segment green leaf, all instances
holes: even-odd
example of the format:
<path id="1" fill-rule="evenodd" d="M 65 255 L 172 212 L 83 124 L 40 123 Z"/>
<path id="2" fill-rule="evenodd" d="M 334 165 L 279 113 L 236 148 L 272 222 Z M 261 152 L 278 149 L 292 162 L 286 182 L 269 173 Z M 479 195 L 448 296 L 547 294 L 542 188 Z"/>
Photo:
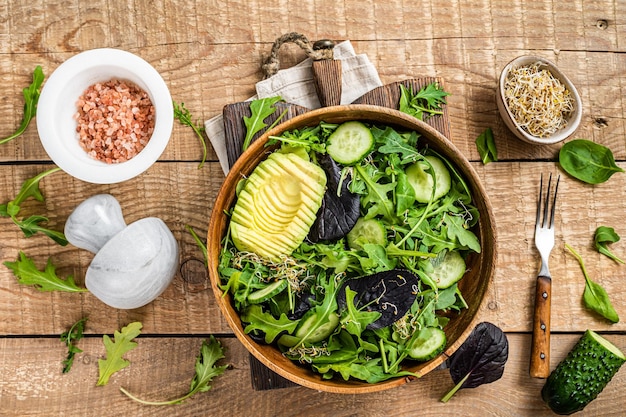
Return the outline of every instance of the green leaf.
<path id="1" fill-rule="evenodd" d="M 346 309 L 341 316 L 340 322 L 347 332 L 360 338 L 362 331 L 365 330 L 366 326 L 377 320 L 382 314 L 377 311 L 373 311 L 359 310 L 354 303 L 354 299 L 357 293 L 346 286 Z"/>
<path id="2" fill-rule="evenodd" d="M 37 66 L 33 73 L 33 80 L 29 87 L 23 89 L 23 95 L 25 103 L 24 106 L 24 113 L 21 124 L 13 134 L 3 139 L 0 139 L 0 144 L 8 142 L 16 138 L 25 132 L 30 123 L 31 120 L 35 117 L 42 83 L 43 83 L 44 77 L 43 71 L 41 66 Z"/>
<path id="3" fill-rule="evenodd" d="M 198 167 L 198 169 L 202 168 L 206 160 L 207 156 L 207 147 L 206 140 L 204 135 L 205 131 L 205 127 L 201 123 L 192 121 L 194 120 L 189 110 L 185 107 L 184 103 L 178 104 L 173 100 L 174 118 L 179 121 L 182 125 L 191 127 L 197 137 L 200 141 L 203 151 L 203 156 L 201 161 Z"/>
<path id="4" fill-rule="evenodd" d="M 228 369 L 228 365 L 215 366 L 216 362 L 225 357 L 221 344 L 212 334 L 208 344 L 205 339 L 202 344 L 199 356 L 196 358 L 195 369 L 195 374 L 190 385 L 190 391 L 182 397 L 173 400 L 163 401 L 147 401 L 140 399 L 133 395 L 123 388 L 120 388 L 120 391 L 135 401 L 147 405 L 173 405 L 181 403 L 198 392 L 208 392 L 211 388 L 211 383 L 214 378 L 223 374 L 226 369 Z"/>
<path id="5" fill-rule="evenodd" d="M 35 215 L 29 217 L 25 219 L 20 219 L 17 217 L 20 211 L 21 204 L 28 198 L 33 198 L 38 201 L 44 202 L 44 197 L 39 187 L 40 181 L 45 177 L 61 169 L 57 167 L 52 169 L 45 171 L 27 180 L 23 183 L 20 191 L 14 199 L 0 206 L 0 215 L 11 217 L 13 221 L 23 232 L 26 237 L 30 237 L 39 232 L 43 233 L 64 247 L 68 242 L 63 233 L 48 229 L 40 225 L 48 220 L 45 216 Z"/>
<path id="6" fill-rule="evenodd" d="M 619 317 L 612 304 L 605 289 L 600 285 L 591 280 L 587 272 L 582 258 L 572 247 L 565 243 L 565 246 L 574 256 L 578 261 L 581 267 L 586 283 L 583 298 L 584 303 L 587 308 L 601 315 L 601 316 L 614 323 L 619 322 Z"/>
<path id="7" fill-rule="evenodd" d="M 4 265 L 8 267 L 14 274 L 17 278 L 19 283 L 25 285 L 32 285 L 38 290 L 44 292 L 54 291 L 75 292 L 87 292 L 87 288 L 81 288 L 76 285 L 72 276 L 69 276 L 64 280 L 56 276 L 55 267 L 49 258 L 47 264 L 43 271 L 38 270 L 33 260 L 20 251 L 18 260 L 14 262 L 4 262 Z"/>
<path id="8" fill-rule="evenodd" d="M 389 127 L 383 130 L 379 129 L 372 129 L 372 132 L 375 137 L 377 143 L 383 143 L 378 149 L 378 152 L 385 154 L 399 154 L 401 157 L 401 164 L 406 164 L 410 162 L 415 162 L 424 158 L 415 147 L 406 139 L 395 130 Z"/>
<path id="9" fill-rule="evenodd" d="M 613 155 L 610 149 L 604 146 L 585 139 L 578 139 L 565 143 L 562 147 L 559 153 L 559 163 L 564 170 L 573 177 L 590 184 L 598 184 L 607 181 L 611 176 L 617 172 L 624 172 L 624 170 L 616 165 Z"/>
<path id="10" fill-rule="evenodd" d="M 453 216 L 446 213 L 444 216 L 444 223 L 448 226 L 447 233 L 450 239 L 456 239 L 460 245 L 468 248 L 480 254 L 481 249 L 479 240 L 473 232 L 465 228 L 465 220 L 460 216 Z"/>
<path id="11" fill-rule="evenodd" d="M 491 128 L 487 128 L 484 132 L 479 135 L 476 140 L 476 145 L 481 158 L 482 164 L 487 164 L 490 162 L 498 161 L 496 145 Z"/>
<path id="12" fill-rule="evenodd" d="M 265 334 L 265 340 L 267 344 L 272 343 L 277 336 L 284 332 L 291 333 L 293 332 L 298 324 L 298 321 L 292 321 L 287 318 L 286 314 L 281 314 L 279 319 L 274 318 L 270 313 L 264 311 L 260 305 L 254 304 L 256 305 L 251 305 L 242 312 L 241 316 L 241 320 L 247 324 L 244 330 L 247 334 L 248 333 L 254 330 L 262 330 Z"/>
<path id="13" fill-rule="evenodd" d="M 399 105 L 399 110 L 415 117 L 423 121 L 426 117 L 443 114 L 442 110 L 442 105 L 446 104 L 445 96 L 451 95 L 442 89 L 438 83 L 434 82 L 427 85 L 414 94 L 412 88 L 408 89 L 403 85 L 400 85 L 401 95 Z"/>
<path id="14" fill-rule="evenodd" d="M 192 236 L 203 255 L 205 266 L 208 266 L 208 257 L 206 244 L 203 242 L 192 228 L 191 226 L 187 225 L 186 224 L 186 228 Z"/>
<path id="15" fill-rule="evenodd" d="M 99 374 L 99 378 L 96 386 L 106 385 L 113 374 L 127 367 L 131 363 L 127 360 L 123 359 L 123 355 L 136 347 L 138 343 L 131 341 L 141 334 L 142 323 L 138 322 L 132 322 L 118 331 L 114 331 L 114 341 L 107 335 L 102 336 L 106 351 L 106 359 L 98 359 Z"/>
<path id="16" fill-rule="evenodd" d="M 601 226 L 596 229 L 594 236 L 595 245 L 597 250 L 608 257 L 619 263 L 626 263 L 621 259 L 611 252 L 612 251 L 608 248 L 608 244 L 617 242 L 620 240 L 620 236 L 615 232 L 613 228 L 604 226 Z"/>
<path id="17" fill-rule="evenodd" d="M 66 359 L 62 362 L 64 366 L 62 372 L 65 373 L 69 372 L 73 364 L 74 356 L 76 353 L 80 353 L 83 351 L 75 345 L 79 340 L 83 338 L 84 326 L 88 318 L 85 317 L 74 323 L 68 331 L 61 334 L 60 339 L 63 343 L 64 342 L 68 349 L 68 354 Z"/>
<path id="18" fill-rule="evenodd" d="M 250 145 L 255 134 L 267 126 L 264 119 L 273 114 L 276 110 L 274 104 L 282 100 L 283 99 L 279 96 L 253 100 L 250 103 L 251 116 L 249 117 L 243 116 L 244 123 L 247 129 L 245 138 L 244 139 L 242 147 L 242 151 L 245 151 Z"/>

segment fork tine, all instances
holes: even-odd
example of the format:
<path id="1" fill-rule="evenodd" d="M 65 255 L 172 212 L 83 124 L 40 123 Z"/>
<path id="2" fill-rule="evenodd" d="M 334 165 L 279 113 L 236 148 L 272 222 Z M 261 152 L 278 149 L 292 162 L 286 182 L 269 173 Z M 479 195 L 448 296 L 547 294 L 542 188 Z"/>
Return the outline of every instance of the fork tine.
<path id="1" fill-rule="evenodd" d="M 545 202 L 544 207 L 543 218 L 542 227 L 546 227 L 548 219 L 549 207 L 549 202 L 551 186 L 552 174 L 551 172 L 548 180 L 547 189 L 545 197 Z"/>
<path id="2" fill-rule="evenodd" d="M 541 212 L 542 204 L 543 184 L 543 172 L 540 177 L 540 187 L 537 202 L 536 225 L 535 223 L 536 228 L 540 228 L 541 226 Z"/>
<path id="3" fill-rule="evenodd" d="M 560 179 L 560 175 L 557 177 L 552 204 L 551 214 L 550 219 L 550 223 L 549 228 L 553 228 L 554 225 L 554 221 L 556 204 L 558 189 L 558 187 Z"/>

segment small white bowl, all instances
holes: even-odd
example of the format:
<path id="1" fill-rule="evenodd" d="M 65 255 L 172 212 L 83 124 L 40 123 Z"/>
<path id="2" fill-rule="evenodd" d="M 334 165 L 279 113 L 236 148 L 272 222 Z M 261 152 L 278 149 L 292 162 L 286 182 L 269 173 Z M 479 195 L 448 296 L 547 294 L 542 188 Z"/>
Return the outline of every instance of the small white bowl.
<path id="1" fill-rule="evenodd" d="M 564 140 L 572 135 L 578 129 L 582 116 L 582 102 L 578 93 L 572 82 L 558 69 L 554 63 L 544 58 L 536 56 L 527 55 L 518 57 L 507 64 L 503 69 L 500 76 L 497 88 L 497 105 L 501 116 L 507 127 L 520 139 L 526 142 L 534 144 L 545 145 L 557 143 Z M 573 111 L 569 117 L 567 125 L 550 136 L 541 138 L 530 134 L 520 126 L 514 119 L 510 111 L 505 97 L 504 88 L 507 77 L 510 70 L 516 68 L 531 64 L 536 62 L 539 62 L 547 67 L 553 76 L 559 80 L 573 96 L 575 102 Z"/>
<path id="2" fill-rule="evenodd" d="M 169 141 L 173 126 L 173 105 L 169 89 L 160 74 L 145 60 L 127 51 L 108 48 L 100 48 L 86 51 L 73 56 L 60 65 L 50 76 L 43 86 L 38 103 L 36 118 L 38 132 L 42 144 L 51 159 L 63 170 L 77 179 L 96 184 L 109 184 L 121 182 L 132 178 L 144 172 L 159 158 Z M 77 100 L 87 88 L 97 82 L 104 82 L 112 79 L 119 79 L 132 82 L 147 92 L 155 108 L 155 124 L 153 134 L 144 149 L 128 161 L 110 164 L 97 160 L 90 156 L 80 146 L 76 129 Z"/>

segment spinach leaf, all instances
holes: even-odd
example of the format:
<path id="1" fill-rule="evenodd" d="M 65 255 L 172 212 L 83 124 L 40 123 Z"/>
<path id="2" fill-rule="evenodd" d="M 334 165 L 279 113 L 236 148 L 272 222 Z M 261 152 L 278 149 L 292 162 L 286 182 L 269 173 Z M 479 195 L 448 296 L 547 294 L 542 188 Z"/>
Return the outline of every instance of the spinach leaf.
<path id="1" fill-rule="evenodd" d="M 590 279 L 587 272 L 582 258 L 572 247 L 567 244 L 565 246 L 574 256 L 578 261 L 581 267 L 586 282 L 583 297 L 584 304 L 589 309 L 601 315 L 601 316 L 614 323 L 619 322 L 619 317 L 612 304 L 605 289 L 600 285 Z"/>
<path id="2" fill-rule="evenodd" d="M 594 237 L 595 245 L 597 250 L 601 253 L 614 260 L 619 263 L 626 263 L 610 251 L 608 244 L 617 242 L 620 240 L 620 236 L 615 232 L 613 228 L 604 226 L 601 226 L 596 229 Z"/>
<path id="3" fill-rule="evenodd" d="M 480 154 L 482 163 L 486 165 L 490 162 L 498 161 L 496 145 L 491 128 L 487 128 L 485 131 L 478 136 L 475 142 L 479 153 Z"/>
<path id="4" fill-rule="evenodd" d="M 500 328 L 488 322 L 482 322 L 477 325 L 466 340 L 452 356 L 450 360 L 450 374 L 456 386 L 442 398 L 441 402 L 447 402 L 460 388 L 474 388 L 484 384 L 494 382 L 502 377 L 508 356 L 508 340 Z"/>
<path id="5" fill-rule="evenodd" d="M 605 182 L 616 172 L 624 172 L 624 170 L 616 165 L 613 154 L 610 149 L 604 146 L 585 139 L 576 139 L 563 145 L 559 153 L 559 161 L 563 169 L 573 177 L 590 184 L 597 184 Z"/>

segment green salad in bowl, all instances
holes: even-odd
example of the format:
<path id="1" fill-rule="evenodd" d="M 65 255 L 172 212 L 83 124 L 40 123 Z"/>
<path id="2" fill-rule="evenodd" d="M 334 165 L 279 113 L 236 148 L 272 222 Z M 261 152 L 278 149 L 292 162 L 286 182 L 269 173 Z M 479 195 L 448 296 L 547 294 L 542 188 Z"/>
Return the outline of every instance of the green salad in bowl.
<path id="1" fill-rule="evenodd" d="M 315 111 L 291 120 L 270 131 L 246 152 L 228 177 L 216 203 L 209 228 L 209 265 L 213 288 L 234 332 L 255 356 L 276 372 L 304 386 L 336 392 L 364 392 L 387 388 L 421 376 L 443 362 L 467 336 L 491 278 L 494 260 L 493 227 L 488 200 L 470 165 L 449 141 L 424 123 L 392 110 L 357 105 Z"/>

